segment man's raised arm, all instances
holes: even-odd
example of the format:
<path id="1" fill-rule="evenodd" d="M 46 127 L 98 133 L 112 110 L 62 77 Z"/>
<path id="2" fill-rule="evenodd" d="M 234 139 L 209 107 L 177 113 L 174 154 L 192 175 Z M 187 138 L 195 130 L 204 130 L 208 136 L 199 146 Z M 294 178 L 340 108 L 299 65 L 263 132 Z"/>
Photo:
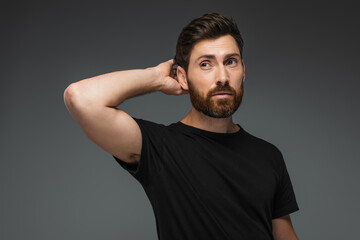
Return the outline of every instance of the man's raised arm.
<path id="1" fill-rule="evenodd" d="M 127 99 L 150 92 L 157 91 L 161 91 L 170 95 L 177 95 L 188 93 L 181 88 L 179 82 L 170 76 L 173 60 L 169 60 L 151 68 L 119 71 L 104 74 L 76 82 L 69 85 L 64 92 L 64 101 L 66 106 L 70 113 L 88 137 L 99 146 L 109 153 L 126 162 L 131 163 L 139 162 L 141 150 L 141 132 L 139 127 L 133 118 L 125 112 L 116 108 L 120 104 Z"/>

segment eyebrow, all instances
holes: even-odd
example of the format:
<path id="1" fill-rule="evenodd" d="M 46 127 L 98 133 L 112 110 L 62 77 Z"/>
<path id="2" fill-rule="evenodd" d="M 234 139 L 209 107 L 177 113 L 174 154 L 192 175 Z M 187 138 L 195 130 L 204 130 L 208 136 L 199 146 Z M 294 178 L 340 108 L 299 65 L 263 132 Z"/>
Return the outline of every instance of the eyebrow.
<path id="1" fill-rule="evenodd" d="M 199 59 L 204 58 L 215 59 L 215 55 L 209 54 L 205 54 L 207 55 L 203 55 L 197 58 L 195 62 L 197 62 Z M 231 53 L 226 55 L 225 54 L 225 58 L 230 58 L 228 57 L 236 56 L 240 57 L 241 56 L 237 53 Z"/>

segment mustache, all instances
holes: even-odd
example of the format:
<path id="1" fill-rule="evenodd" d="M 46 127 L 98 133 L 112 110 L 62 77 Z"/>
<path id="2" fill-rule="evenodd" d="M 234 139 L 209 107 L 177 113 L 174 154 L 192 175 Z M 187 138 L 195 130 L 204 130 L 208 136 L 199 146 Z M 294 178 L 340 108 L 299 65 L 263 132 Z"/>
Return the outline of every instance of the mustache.
<path id="1" fill-rule="evenodd" d="M 228 85 L 220 85 L 222 86 L 218 86 L 210 91 L 209 91 L 208 95 L 211 95 L 217 92 L 224 91 L 232 92 L 232 94 L 236 94 L 236 93 L 235 89 Z"/>

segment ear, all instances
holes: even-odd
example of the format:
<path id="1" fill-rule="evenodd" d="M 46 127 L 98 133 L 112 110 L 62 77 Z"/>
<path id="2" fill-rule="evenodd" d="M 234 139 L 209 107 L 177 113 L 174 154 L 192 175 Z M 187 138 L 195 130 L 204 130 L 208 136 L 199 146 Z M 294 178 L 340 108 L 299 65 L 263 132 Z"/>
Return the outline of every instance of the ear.
<path id="1" fill-rule="evenodd" d="M 178 66 L 177 69 L 177 79 L 179 83 L 182 88 L 182 89 L 187 90 L 188 90 L 188 84 L 186 76 L 186 71 L 180 66 Z"/>

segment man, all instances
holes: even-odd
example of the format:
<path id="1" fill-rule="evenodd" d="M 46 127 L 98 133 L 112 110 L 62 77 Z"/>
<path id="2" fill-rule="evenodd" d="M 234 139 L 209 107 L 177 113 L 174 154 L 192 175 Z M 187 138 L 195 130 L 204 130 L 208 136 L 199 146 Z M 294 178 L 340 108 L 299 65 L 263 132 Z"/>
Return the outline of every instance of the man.
<path id="1" fill-rule="evenodd" d="M 140 69 L 112 72 L 73 83 L 65 90 L 64 97 L 67 108 L 89 138 L 113 156 L 117 162 L 141 183 L 150 201 L 154 211 L 159 239 L 172 240 L 176 239 L 187 240 L 235 239 L 258 240 L 272 239 L 281 240 L 297 240 L 289 214 L 299 210 L 291 182 L 281 153 L 273 144 L 249 134 L 238 124 L 233 124 L 232 115 L 240 106 L 244 90 L 245 68 L 242 52 L 243 40 L 235 22 L 219 14 L 210 13 L 193 20 L 183 29 L 178 39 L 175 58 L 146 69 Z M 126 99 L 153 91 L 160 91 L 169 95 L 179 95 L 189 93 L 193 108 L 182 120 L 167 126 L 149 121 L 132 117 L 116 107 Z M 176 72 L 171 71 L 177 63 Z"/>

